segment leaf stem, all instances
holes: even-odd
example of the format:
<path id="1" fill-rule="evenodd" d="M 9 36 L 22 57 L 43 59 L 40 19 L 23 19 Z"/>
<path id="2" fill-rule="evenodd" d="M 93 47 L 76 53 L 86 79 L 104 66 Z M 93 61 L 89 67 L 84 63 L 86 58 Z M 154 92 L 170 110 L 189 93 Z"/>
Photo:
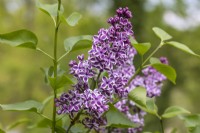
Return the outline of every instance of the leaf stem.
<path id="1" fill-rule="evenodd" d="M 37 51 L 39 51 L 53 60 L 55 59 L 50 55 L 44 51 L 39 48 L 36 48 Z"/>
<path id="2" fill-rule="evenodd" d="M 75 124 L 78 119 L 79 121 L 80 115 L 81 115 L 83 110 L 80 110 L 73 120 L 71 122 L 66 132 L 67 133 L 70 131 L 71 127 Z"/>
<path id="3" fill-rule="evenodd" d="M 58 0 L 58 8 L 57 12 L 56 25 L 54 35 L 54 61 L 53 59 L 54 67 L 54 76 L 56 83 L 57 81 L 57 67 L 58 63 L 57 58 L 57 45 L 58 35 L 58 31 L 60 23 L 59 13 L 61 6 L 61 0 Z M 53 87 L 54 96 L 53 109 L 52 124 L 52 133 L 55 133 L 56 121 L 56 104 L 55 100 L 57 97 L 57 90 L 56 85 L 54 89 Z"/>
<path id="4" fill-rule="evenodd" d="M 160 119 L 161 131 L 161 133 L 164 133 L 164 130 L 163 121 L 164 120 Z"/>
<path id="5" fill-rule="evenodd" d="M 67 52 L 63 54 L 58 60 L 58 62 L 66 56 L 69 52 Z"/>
<path id="6" fill-rule="evenodd" d="M 149 55 L 141 65 L 136 71 L 133 76 L 132 76 L 128 82 L 125 86 L 125 87 L 129 86 L 132 81 L 137 75 L 139 72 L 140 74 L 140 72 L 148 60 L 161 48 L 163 43 L 161 42 L 157 48 Z M 143 58 L 142 59 L 143 61 Z"/>

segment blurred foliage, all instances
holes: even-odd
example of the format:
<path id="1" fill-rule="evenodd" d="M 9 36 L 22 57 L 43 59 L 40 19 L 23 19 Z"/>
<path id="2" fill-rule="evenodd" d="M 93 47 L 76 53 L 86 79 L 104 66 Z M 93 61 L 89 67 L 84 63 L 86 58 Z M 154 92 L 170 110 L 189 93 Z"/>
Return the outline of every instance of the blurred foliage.
<path id="1" fill-rule="evenodd" d="M 163 20 L 164 12 L 170 10 L 183 17 L 186 15 L 185 11 L 187 7 L 183 0 L 176 0 L 175 5 L 169 7 L 165 5 L 164 0 L 159 3 L 151 10 L 146 10 L 147 4 L 151 0 L 126 0 L 128 1 L 118 0 L 109 1 L 103 0 L 63 0 L 63 4 L 65 8 L 64 15 L 69 16 L 74 11 L 80 12 L 82 14 L 82 18 L 78 26 L 72 27 L 61 25 L 59 36 L 59 46 L 58 53 L 60 57 L 64 52 L 64 47 L 63 42 L 66 37 L 77 35 L 92 35 L 97 34 L 99 28 L 107 27 L 106 21 L 110 16 L 114 14 L 115 9 L 121 6 L 128 6 L 133 12 L 134 17 L 132 21 L 136 39 L 140 42 L 150 42 L 155 47 L 160 42 L 153 33 L 151 28 L 155 26 L 160 27 L 172 35 L 174 39 L 187 45 L 197 53 L 200 54 L 200 49 L 199 45 L 200 39 L 200 27 L 182 31 L 178 31 L 166 24 Z M 3 45 L 0 45 L 0 59 L 1 63 L 0 68 L 0 103 L 9 103 L 20 102 L 28 99 L 32 99 L 40 101 L 44 100 L 49 95 L 51 95 L 51 89 L 44 82 L 44 77 L 39 68 L 41 67 L 45 68 L 53 63 L 40 53 L 32 50 L 26 49 L 15 48 Z M 200 80 L 200 60 L 197 58 L 173 48 L 169 46 L 166 46 L 159 51 L 155 56 L 167 56 L 171 65 L 176 69 L 178 77 L 176 86 L 167 81 L 166 83 L 161 96 L 156 100 L 161 114 L 169 105 L 179 105 L 189 110 L 193 113 L 200 113 L 199 100 L 199 94 L 200 90 L 199 86 Z M 39 42 L 38 46 L 52 55 L 53 51 L 53 32 L 54 24 L 48 16 L 37 9 L 36 8 L 34 0 L 1 0 L 0 3 L 0 33 L 4 33 L 26 28 L 33 31 L 38 36 Z M 0 124 L 4 127 L 13 121 L 18 119 L 21 117 L 27 117 L 36 121 L 38 120 L 37 116 L 27 112 L 23 114 L 22 113 L 4 112 L 0 110 Z M 150 115 L 146 115 L 146 130 L 157 131 L 161 128 L 158 126 L 158 120 Z M 187 132 L 182 128 L 183 123 L 176 119 L 172 119 L 164 122 L 166 130 L 169 131 L 175 126 L 181 132 Z M 87 54 L 87 50 L 82 51 L 77 51 L 70 54 L 66 58 L 62 60 L 61 64 L 62 69 L 68 70 L 68 62 L 72 59 L 76 59 L 76 56 L 81 53 Z M 51 114 L 51 105 L 45 111 L 46 115 Z M 71 87 L 66 85 L 66 88 L 59 89 L 61 91 L 65 91 Z M 46 132 L 46 130 L 38 129 L 38 132 Z M 53 3 L 57 0 L 52 0 L 48 3 Z M 33 131 L 30 128 L 30 132 L 35 132 L 35 130 Z M 48 1 L 40 0 L 44 3 Z M 21 129 L 24 126 L 20 126 Z"/>

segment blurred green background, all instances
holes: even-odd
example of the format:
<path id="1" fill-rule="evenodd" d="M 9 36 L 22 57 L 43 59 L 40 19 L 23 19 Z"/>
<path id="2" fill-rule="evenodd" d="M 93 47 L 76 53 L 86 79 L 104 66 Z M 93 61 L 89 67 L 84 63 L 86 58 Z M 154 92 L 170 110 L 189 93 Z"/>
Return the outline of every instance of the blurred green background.
<path id="1" fill-rule="evenodd" d="M 200 0 L 63 0 L 62 2 L 65 9 L 65 15 L 68 16 L 74 11 L 80 12 L 83 16 L 77 27 L 70 27 L 65 25 L 61 25 L 59 35 L 59 56 L 64 53 L 63 42 L 64 39 L 70 36 L 87 34 L 88 35 L 95 35 L 101 27 L 105 28 L 109 26 L 106 22 L 109 17 L 114 15 L 115 11 L 118 7 L 123 7 L 127 6 L 133 13 L 133 17 L 132 21 L 136 39 L 140 42 L 151 42 L 153 46 L 152 49 L 158 45 L 159 40 L 153 33 L 151 28 L 155 26 L 160 27 L 173 36 L 173 40 L 175 40 L 185 44 L 200 55 Z M 44 83 L 44 76 L 39 67 L 45 68 L 53 64 L 47 57 L 36 51 L 27 49 L 15 48 L 6 45 L 0 44 L 0 103 L 5 104 L 24 101 L 25 100 L 32 99 L 42 101 L 48 96 L 52 94 L 51 88 Z M 177 70 L 177 83 L 174 85 L 167 81 L 162 91 L 162 95 L 156 100 L 161 114 L 165 108 L 171 105 L 179 105 L 189 110 L 193 113 L 199 113 L 200 111 L 199 99 L 200 89 L 200 59 L 185 53 L 169 46 L 164 46 L 156 55 L 157 57 L 162 56 L 167 56 L 171 65 Z M 39 47 L 51 54 L 53 53 L 53 43 L 54 25 L 51 18 L 37 9 L 35 5 L 35 0 L 0 0 L 0 33 L 5 33 L 20 29 L 28 29 L 34 32 L 37 36 L 39 40 L 38 48 Z M 11 123 L 21 118 L 31 118 L 35 123 L 38 119 L 36 115 L 26 112 L 5 112 L 0 109 L 0 127 L 4 128 Z M 180 133 L 186 132 L 186 130 L 183 126 L 183 122 L 176 118 L 164 121 L 166 133 L 173 129 L 171 127 L 176 127 Z M 158 120 L 152 116 L 148 115 L 147 114 L 145 130 L 148 131 L 158 131 L 160 127 L 158 126 Z M 83 53 L 87 54 L 87 51 L 79 51 L 72 53 L 61 62 L 61 68 L 67 70 L 68 70 L 68 60 L 75 59 L 78 54 Z M 35 132 L 36 130 L 31 129 L 24 131 L 22 129 L 23 125 L 10 132 L 16 133 L 25 132 Z M 55 0 L 40 0 L 44 3 L 55 3 Z M 50 115 L 51 113 L 51 105 L 45 112 Z M 38 132 L 48 132 L 48 130 L 37 129 Z M 64 90 L 68 89 L 68 87 L 61 89 Z"/>

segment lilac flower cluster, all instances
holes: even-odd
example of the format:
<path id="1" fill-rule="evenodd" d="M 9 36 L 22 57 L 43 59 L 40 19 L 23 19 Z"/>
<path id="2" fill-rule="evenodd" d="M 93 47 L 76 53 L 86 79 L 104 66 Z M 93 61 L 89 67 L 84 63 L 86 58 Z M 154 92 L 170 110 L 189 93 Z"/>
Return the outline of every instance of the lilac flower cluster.
<path id="1" fill-rule="evenodd" d="M 70 68 L 70 72 L 77 80 L 77 84 L 74 85 L 72 90 L 67 93 L 63 93 L 60 98 L 56 99 L 57 113 L 60 114 L 69 114 L 71 119 L 75 119 L 76 115 L 80 113 L 85 114 L 85 118 L 81 119 L 81 122 L 88 128 L 97 130 L 101 130 L 100 126 L 106 125 L 106 119 L 103 115 L 109 108 L 108 103 L 112 103 L 114 98 L 121 98 L 126 99 L 129 92 L 133 89 L 138 86 L 144 86 L 147 90 L 147 96 L 152 97 L 160 95 L 160 90 L 162 85 L 162 81 L 166 78 L 152 67 L 148 67 L 143 70 L 143 75 L 137 77 L 131 82 L 130 86 L 126 86 L 129 80 L 135 72 L 135 68 L 133 64 L 133 58 L 137 53 L 135 49 L 131 46 L 130 40 L 130 36 L 133 36 L 132 26 L 129 19 L 133 16 L 127 7 L 125 8 L 120 8 L 116 10 L 117 15 L 108 19 L 108 22 L 111 26 L 107 29 L 100 29 L 97 36 L 96 34 L 93 38 L 93 42 L 92 49 L 88 52 L 89 56 L 87 60 L 85 60 L 83 55 L 77 56 L 78 62 L 72 60 L 69 64 Z M 136 107 L 134 103 L 127 100 L 122 100 L 115 104 L 115 105 L 120 111 L 127 115 L 127 116 L 132 122 L 140 124 L 140 127 L 136 128 L 129 128 L 127 132 L 134 133 L 141 130 L 144 125 L 144 121 L 143 117 L 145 113 Z M 163 57 L 160 62 L 167 63 Z M 121 132 L 121 129 L 114 129 L 113 132 L 117 131 Z M 102 76 L 102 73 L 106 73 L 108 76 Z"/>

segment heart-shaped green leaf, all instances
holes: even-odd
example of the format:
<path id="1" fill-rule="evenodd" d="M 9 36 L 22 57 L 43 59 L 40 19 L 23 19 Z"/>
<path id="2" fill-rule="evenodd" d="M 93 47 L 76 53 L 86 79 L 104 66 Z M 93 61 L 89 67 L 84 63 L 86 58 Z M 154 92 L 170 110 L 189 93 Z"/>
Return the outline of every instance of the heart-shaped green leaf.
<path id="1" fill-rule="evenodd" d="M 0 107 L 3 109 L 1 110 L 12 111 L 29 111 L 36 112 L 40 113 L 43 106 L 42 103 L 32 100 L 27 100 L 29 101 L 19 102 L 21 103 L 7 104 L 0 104 Z"/>
<path id="2" fill-rule="evenodd" d="M 172 41 L 168 42 L 166 42 L 166 43 L 179 49 L 183 51 L 192 55 L 194 55 L 200 57 L 200 55 L 198 55 L 191 50 L 191 49 L 184 44 L 178 42 Z"/>
<path id="3" fill-rule="evenodd" d="M 16 47 L 23 47 L 32 49 L 36 49 L 36 47 L 38 40 L 35 34 L 30 31 L 26 30 L 17 30 L 19 31 L 15 31 L 8 33 L 4 34 L 0 34 L 0 43 L 6 44 Z"/>
<path id="4" fill-rule="evenodd" d="M 139 43 L 137 44 L 132 44 L 135 49 L 137 50 L 140 55 L 143 55 L 150 49 L 151 45 L 150 43 Z"/>
<path id="5" fill-rule="evenodd" d="M 158 71 L 164 75 L 172 82 L 175 84 L 176 82 L 176 71 L 174 70 L 175 69 L 170 66 L 165 64 L 159 63 L 154 63 L 156 64 L 151 64 L 152 68 L 153 67 Z"/>
<path id="6" fill-rule="evenodd" d="M 162 116 L 162 118 L 171 118 L 181 114 L 190 114 L 190 112 L 183 108 L 178 106 L 172 106 L 167 108 Z"/>
<path id="7" fill-rule="evenodd" d="M 171 35 L 170 35 L 166 32 L 160 28 L 156 27 L 154 27 L 153 30 L 154 32 L 161 40 L 162 41 L 168 40 L 172 38 Z"/>
<path id="8" fill-rule="evenodd" d="M 77 25 L 79 21 L 82 17 L 82 15 L 81 14 L 77 12 L 73 12 L 66 20 L 64 16 L 61 17 L 61 19 L 62 21 L 71 26 L 73 26 Z"/>
<path id="9" fill-rule="evenodd" d="M 109 109 L 107 113 L 106 112 L 107 123 L 107 127 L 111 126 L 110 127 L 124 128 L 133 127 L 137 127 L 138 125 L 129 120 L 126 116 L 112 105 L 110 103 L 109 108 Z"/>
<path id="10" fill-rule="evenodd" d="M 90 35 L 84 35 L 82 36 L 70 37 L 66 39 L 65 38 L 64 45 L 65 49 L 68 54 L 70 51 L 74 51 L 82 49 L 90 48 L 92 45 L 92 36 Z"/>

